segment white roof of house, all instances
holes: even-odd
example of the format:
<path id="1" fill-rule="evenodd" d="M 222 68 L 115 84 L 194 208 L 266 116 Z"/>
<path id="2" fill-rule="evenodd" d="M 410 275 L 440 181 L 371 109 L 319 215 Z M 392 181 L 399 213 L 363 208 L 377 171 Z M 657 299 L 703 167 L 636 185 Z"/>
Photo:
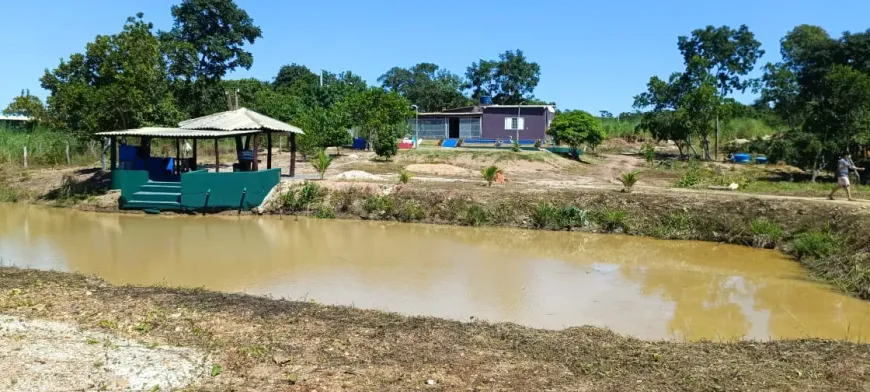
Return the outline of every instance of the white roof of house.
<path id="1" fill-rule="evenodd" d="M 32 119 L 31 117 L 21 116 L 8 116 L 0 115 L 0 121 L 23 121 L 21 122 L 31 121 Z"/>
<path id="2" fill-rule="evenodd" d="M 180 128 L 190 130 L 208 130 L 231 131 L 252 130 L 263 131 L 284 132 L 300 134 L 304 134 L 302 129 L 269 117 L 245 108 L 241 108 L 235 110 L 223 112 L 188 120 L 182 121 L 179 125 Z"/>

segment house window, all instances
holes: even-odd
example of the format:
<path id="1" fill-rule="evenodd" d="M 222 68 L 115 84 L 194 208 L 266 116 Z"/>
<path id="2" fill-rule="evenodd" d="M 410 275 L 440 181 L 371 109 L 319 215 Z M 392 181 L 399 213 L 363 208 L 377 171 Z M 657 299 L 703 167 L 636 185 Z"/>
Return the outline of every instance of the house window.
<path id="1" fill-rule="evenodd" d="M 505 117 L 505 130 L 524 130 L 524 117 Z"/>

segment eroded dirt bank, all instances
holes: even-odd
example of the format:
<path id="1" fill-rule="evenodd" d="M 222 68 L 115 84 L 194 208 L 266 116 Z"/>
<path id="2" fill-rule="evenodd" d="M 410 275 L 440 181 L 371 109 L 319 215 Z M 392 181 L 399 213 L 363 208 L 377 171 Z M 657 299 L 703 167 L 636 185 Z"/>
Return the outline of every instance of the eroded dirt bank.
<path id="1" fill-rule="evenodd" d="M 119 287 L 75 274 L 0 268 L 0 313 L 8 317 L 66 322 L 94 332 L 205 351 L 213 362 L 209 372 L 191 390 L 250 390 L 323 391 L 342 390 L 377 391 L 435 390 L 674 391 L 721 390 L 864 391 L 870 386 L 870 349 L 864 344 L 816 340 L 760 342 L 701 342 L 693 343 L 647 342 L 620 336 L 600 328 L 584 327 L 557 331 L 537 330 L 510 324 L 465 323 L 431 318 L 407 317 L 389 313 L 199 290 L 158 287 Z"/>

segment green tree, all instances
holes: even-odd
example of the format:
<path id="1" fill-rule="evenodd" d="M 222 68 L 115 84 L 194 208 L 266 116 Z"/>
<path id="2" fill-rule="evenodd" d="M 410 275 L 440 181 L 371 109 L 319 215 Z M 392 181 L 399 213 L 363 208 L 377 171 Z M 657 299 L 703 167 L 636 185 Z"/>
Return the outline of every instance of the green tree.
<path id="1" fill-rule="evenodd" d="M 711 26 L 693 31 L 690 36 L 679 36 L 678 45 L 687 67 L 687 72 L 704 73 L 700 75 L 692 75 L 693 78 L 707 79 L 707 74 L 711 75 L 720 103 L 732 91 L 744 91 L 751 85 L 751 81 L 746 77 L 753 69 L 756 62 L 765 53 L 761 48 L 761 44 L 747 26 L 742 25 L 737 29 L 733 29 L 728 26 L 715 27 Z M 714 154 L 718 157 L 719 115 L 717 108 L 715 124 L 715 147 Z"/>
<path id="2" fill-rule="evenodd" d="M 660 110 L 645 113 L 637 127 L 641 130 L 645 130 L 651 134 L 656 140 L 661 141 L 670 140 L 674 142 L 678 149 L 681 159 L 687 151 L 688 141 L 691 134 L 691 129 L 682 117 L 675 110 Z"/>
<path id="3" fill-rule="evenodd" d="M 397 92 L 413 103 L 418 105 L 422 111 L 431 112 L 439 111 L 445 108 L 454 108 L 470 104 L 470 100 L 462 93 L 463 81 L 460 77 L 431 63 L 421 63 L 407 69 L 398 67 L 392 68 L 378 79 L 386 89 Z"/>
<path id="4" fill-rule="evenodd" d="M 313 88 L 319 86 L 319 76 L 311 71 L 308 67 L 294 63 L 289 65 L 285 65 L 281 67 L 273 83 L 274 89 L 305 89 L 305 87 L 309 87 Z"/>
<path id="5" fill-rule="evenodd" d="M 534 98 L 533 92 L 540 80 L 540 66 L 535 62 L 530 62 L 521 50 L 507 51 L 499 55 L 499 60 L 481 60 L 470 65 L 466 71 L 466 88 L 472 89 L 472 97 L 476 102 L 482 96 L 490 96 L 495 104 L 522 104 Z"/>
<path id="6" fill-rule="evenodd" d="M 153 25 L 144 21 L 140 12 L 136 18 L 130 17 L 120 33 L 108 36 L 104 35 L 97 36 L 94 42 L 88 43 L 83 54 L 73 54 L 52 71 L 47 70 L 40 80 L 42 87 L 51 92 L 47 100 L 49 116 L 70 130 L 85 133 L 111 130 L 135 128 L 149 125 L 174 126 L 182 119 L 168 85 L 164 59 L 159 49 L 158 39 L 151 31 Z"/>
<path id="7" fill-rule="evenodd" d="M 377 130 L 373 143 L 373 148 L 378 157 L 380 157 L 389 160 L 398 153 L 397 137 L 397 133 L 394 128 L 388 127 L 384 127 Z"/>
<path id="8" fill-rule="evenodd" d="M 173 6 L 171 10 L 174 20 L 173 29 L 159 32 L 162 50 L 169 61 L 169 72 L 172 78 L 173 89 L 183 108 L 190 116 L 201 116 L 226 109 L 226 98 L 219 82 L 227 73 L 238 68 L 249 69 L 253 63 L 253 55 L 245 49 L 245 44 L 252 44 L 262 36 L 261 29 L 255 25 L 252 18 L 232 0 L 183 0 L 181 4 Z"/>
<path id="9" fill-rule="evenodd" d="M 43 123 L 47 122 L 47 111 L 45 106 L 39 97 L 30 94 L 30 90 L 22 90 L 21 94 L 13 99 L 13 101 L 1 112 L 5 115 L 25 116 L 31 118 L 34 123 Z"/>
<path id="10" fill-rule="evenodd" d="M 380 137 L 388 132 L 392 133 L 392 140 L 399 137 L 397 130 L 401 126 L 405 124 L 407 119 L 413 116 L 413 112 L 408 101 L 398 93 L 385 91 L 380 88 L 372 88 L 353 94 L 340 103 L 347 114 L 349 124 L 355 128 L 359 135 L 371 140 L 375 137 Z"/>
<path id="11" fill-rule="evenodd" d="M 568 111 L 558 114 L 552 122 L 548 132 L 557 142 L 567 144 L 571 149 L 571 154 L 575 159 L 579 159 L 579 147 L 585 143 L 592 149 L 602 142 L 606 136 L 601 123 L 599 119 L 584 111 L 578 110 L 574 111 Z"/>

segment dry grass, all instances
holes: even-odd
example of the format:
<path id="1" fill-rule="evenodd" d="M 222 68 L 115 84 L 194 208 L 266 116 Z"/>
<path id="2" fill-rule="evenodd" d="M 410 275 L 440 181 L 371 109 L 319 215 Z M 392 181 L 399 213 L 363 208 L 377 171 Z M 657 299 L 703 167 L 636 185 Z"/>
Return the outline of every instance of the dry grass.
<path id="1" fill-rule="evenodd" d="M 358 391 L 454 390 L 555 391 L 671 391 L 720 390 L 863 391 L 870 387 L 870 352 L 867 345 L 818 340 L 700 343 L 647 342 L 620 336 L 601 328 L 583 327 L 556 331 L 538 330 L 510 324 L 467 323 L 431 318 L 402 316 L 389 313 L 197 290 L 156 287 L 115 287 L 95 278 L 63 273 L 0 268 L 0 312 L 8 315 L 73 322 L 82 327 L 160 343 L 201 348 L 211 353 L 222 370 L 219 376 L 205 378 L 196 390 L 311 391 L 347 390 Z M 434 380 L 437 385 L 427 386 L 426 380 Z"/>

